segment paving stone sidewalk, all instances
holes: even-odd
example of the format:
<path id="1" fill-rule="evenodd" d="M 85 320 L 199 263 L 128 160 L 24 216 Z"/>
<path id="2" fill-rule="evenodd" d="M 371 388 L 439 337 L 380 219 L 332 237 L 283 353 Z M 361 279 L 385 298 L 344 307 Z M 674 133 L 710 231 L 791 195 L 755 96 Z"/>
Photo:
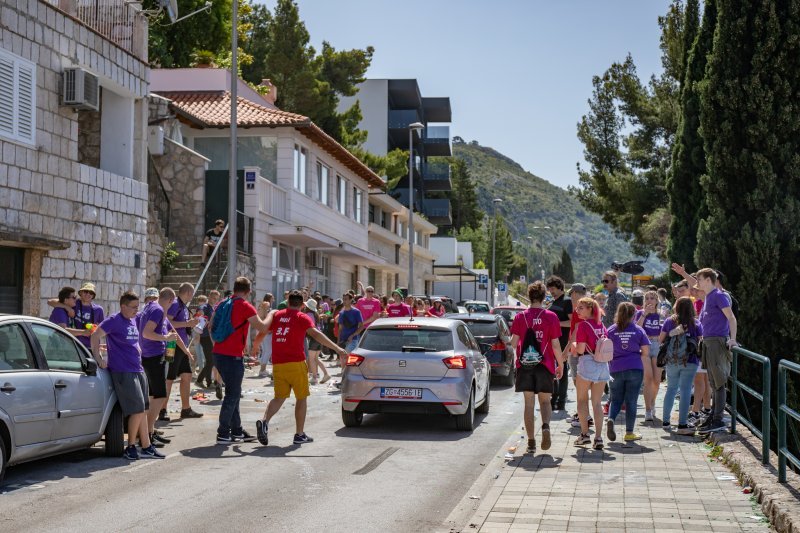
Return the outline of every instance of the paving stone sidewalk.
<path id="1" fill-rule="evenodd" d="M 557 413 L 551 425 L 553 446 L 547 451 L 538 450 L 535 456 L 524 454 L 525 439 L 518 439 L 518 447 L 473 518 L 471 531 L 492 532 L 535 531 L 606 531 L 610 532 L 669 531 L 737 532 L 744 531 L 769 531 L 770 527 L 759 508 L 743 490 L 726 466 L 710 458 L 711 448 L 696 437 L 679 436 L 662 428 L 659 415 L 654 423 L 644 423 L 643 400 L 641 396 L 636 431 L 642 434 L 642 440 L 629 444 L 621 442 L 624 431 L 624 411 L 617 419 L 617 442 L 608 442 L 603 431 L 606 448 L 602 451 L 572 445 L 580 430 L 571 427 L 564 412 Z M 575 393 L 571 389 L 568 410 L 573 414 Z M 657 413 L 661 413 L 662 386 L 657 403 Z M 537 442 L 541 443 L 540 429 L 537 429 Z M 677 422 L 677 409 L 672 420 Z M 539 411 L 536 426 L 540 427 Z"/>

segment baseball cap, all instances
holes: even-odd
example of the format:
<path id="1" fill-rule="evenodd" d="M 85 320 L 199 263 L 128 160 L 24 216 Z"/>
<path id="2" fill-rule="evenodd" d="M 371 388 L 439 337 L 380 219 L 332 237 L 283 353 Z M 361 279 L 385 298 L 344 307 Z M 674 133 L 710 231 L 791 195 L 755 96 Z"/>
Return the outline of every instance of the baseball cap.
<path id="1" fill-rule="evenodd" d="M 573 292 L 576 292 L 580 294 L 585 294 L 587 293 L 587 289 L 585 285 L 580 283 L 576 283 L 572 285 L 567 294 L 571 296 Z"/>
<path id="2" fill-rule="evenodd" d="M 145 299 L 146 298 L 153 297 L 158 298 L 159 296 L 159 291 L 158 289 L 154 287 L 149 287 L 151 288 L 147 288 L 144 294 Z"/>

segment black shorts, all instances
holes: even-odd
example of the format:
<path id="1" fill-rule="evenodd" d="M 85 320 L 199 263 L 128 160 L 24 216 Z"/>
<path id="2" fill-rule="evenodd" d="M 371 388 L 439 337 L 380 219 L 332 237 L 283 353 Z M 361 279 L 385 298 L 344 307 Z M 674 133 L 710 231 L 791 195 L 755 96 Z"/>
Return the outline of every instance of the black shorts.
<path id="1" fill-rule="evenodd" d="M 550 372 L 544 364 L 539 364 L 531 368 L 521 367 L 516 369 L 515 392 L 554 393 L 554 385 L 555 375 Z"/>
<path id="2" fill-rule="evenodd" d="M 110 372 L 111 378 L 118 402 L 123 413 L 123 415 L 128 416 L 144 412 L 149 408 L 148 389 L 147 381 L 143 372 Z"/>
<path id="3" fill-rule="evenodd" d="M 316 339 L 309 338 L 308 341 L 308 350 L 311 351 L 320 351 L 322 348 L 322 344 L 315 340 Z"/>
<path id="4" fill-rule="evenodd" d="M 186 374 L 192 374 L 192 372 L 189 359 L 187 355 L 181 351 L 176 350 L 173 362 L 167 365 L 167 380 L 175 380 L 179 375 Z"/>
<path id="5" fill-rule="evenodd" d="M 162 356 L 146 357 L 142 357 L 142 364 L 147 378 L 149 389 L 149 396 L 155 399 L 166 398 L 166 372 L 163 354 Z"/>

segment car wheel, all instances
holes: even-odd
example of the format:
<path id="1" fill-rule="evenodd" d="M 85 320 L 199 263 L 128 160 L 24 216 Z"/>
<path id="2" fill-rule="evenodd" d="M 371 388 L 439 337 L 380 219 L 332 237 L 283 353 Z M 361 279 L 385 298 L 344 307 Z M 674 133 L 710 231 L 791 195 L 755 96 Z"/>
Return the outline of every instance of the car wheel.
<path id="1" fill-rule="evenodd" d="M 112 411 L 105 429 L 104 437 L 105 441 L 105 455 L 111 457 L 117 457 L 122 455 L 124 451 L 124 417 L 119 405 L 116 405 Z"/>
<path id="2" fill-rule="evenodd" d="M 509 370 L 509 371 L 508 375 L 503 377 L 503 385 L 510 386 L 514 386 L 515 384 L 515 378 L 516 370 L 513 364 Z"/>
<path id="3" fill-rule="evenodd" d="M 489 412 L 490 402 L 490 396 L 491 392 L 490 390 L 489 383 L 487 383 L 486 393 L 484 401 L 478 408 L 477 406 L 476 412 L 483 414 L 487 414 Z"/>
<path id="4" fill-rule="evenodd" d="M 474 428 L 475 408 L 474 399 L 474 389 L 470 394 L 467 411 L 461 415 L 456 415 L 456 429 L 463 431 L 472 431 Z"/>
<path id="5" fill-rule="evenodd" d="M 360 426 L 363 420 L 363 413 L 354 411 L 349 411 L 342 409 L 342 416 L 343 422 L 346 427 L 356 427 Z"/>
<path id="6" fill-rule="evenodd" d="M 8 458 L 8 452 L 6 449 L 6 445 L 1 435 L 0 437 L 0 484 L 2 483 L 4 476 L 7 464 Z"/>

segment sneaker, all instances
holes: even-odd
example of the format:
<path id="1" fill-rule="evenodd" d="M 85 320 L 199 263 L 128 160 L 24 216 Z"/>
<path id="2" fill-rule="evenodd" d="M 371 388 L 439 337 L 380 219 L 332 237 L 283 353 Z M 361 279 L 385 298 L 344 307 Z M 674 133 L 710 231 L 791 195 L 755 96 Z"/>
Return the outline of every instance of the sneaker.
<path id="1" fill-rule="evenodd" d="M 670 427 L 671 425 L 672 424 L 668 421 L 664 420 L 663 422 L 662 420 L 662 428 L 664 428 L 665 429 Z"/>
<path id="2" fill-rule="evenodd" d="M 696 430 L 694 427 L 687 425 L 679 425 L 676 431 L 676 434 L 681 435 L 692 436 L 695 434 Z"/>
<path id="3" fill-rule="evenodd" d="M 688 415 L 688 422 L 694 422 L 700 415 L 700 413 L 696 412 L 690 412 Z"/>
<path id="4" fill-rule="evenodd" d="M 608 416 L 610 404 L 608 402 L 603 405 L 603 414 L 606 416 Z"/>
<path id="5" fill-rule="evenodd" d="M 591 439 L 589 435 L 587 434 L 582 434 L 578 436 L 574 442 L 575 447 L 576 446 L 582 446 L 591 443 Z"/>
<path id="6" fill-rule="evenodd" d="M 130 445 L 125 448 L 125 450 L 123 454 L 123 458 L 130 460 L 139 460 L 140 457 L 135 445 Z"/>
<path id="7" fill-rule="evenodd" d="M 156 430 L 154 433 L 150 435 L 151 441 L 155 444 L 159 443 L 164 444 L 169 444 L 171 443 L 171 439 L 163 437 L 163 431 L 160 435 Z"/>
<path id="8" fill-rule="evenodd" d="M 325 383 L 331 379 L 331 377 L 328 373 L 328 375 L 325 375 L 319 382 L 320 384 L 324 384 Z"/>
<path id="9" fill-rule="evenodd" d="M 542 450 L 546 450 L 550 449 L 551 445 L 551 437 L 550 430 L 551 429 L 547 428 L 548 429 L 542 428 Z"/>
<path id="10" fill-rule="evenodd" d="M 158 435 L 159 436 L 163 436 L 165 431 L 157 429 L 154 429 L 154 434 Z"/>
<path id="11" fill-rule="evenodd" d="M 266 378 L 268 377 L 266 372 L 261 372 L 258 374 L 258 378 Z"/>
<path id="12" fill-rule="evenodd" d="M 268 426 L 266 422 L 262 420 L 256 420 L 256 433 L 259 443 L 265 446 L 269 445 L 268 444 Z"/>
<path id="13" fill-rule="evenodd" d="M 244 429 L 241 429 L 232 433 L 232 437 L 235 441 L 250 442 L 254 442 L 256 439 L 256 437 L 250 434 Z"/>
<path id="14" fill-rule="evenodd" d="M 588 420 L 588 426 L 591 427 L 593 426 L 594 422 L 592 417 L 589 417 Z"/>
<path id="15" fill-rule="evenodd" d="M 607 438 L 612 442 L 616 440 L 616 435 L 614 427 L 614 421 L 610 419 L 608 419 L 606 424 Z"/>
<path id="16" fill-rule="evenodd" d="M 166 409 L 162 409 L 159 413 L 158 420 L 161 421 L 165 421 L 169 423 L 170 419 L 167 413 Z"/>
<path id="17" fill-rule="evenodd" d="M 537 444 L 535 439 L 528 439 L 526 451 L 526 453 L 534 454 L 536 452 L 536 448 Z"/>
<path id="18" fill-rule="evenodd" d="M 237 442 L 239 441 L 232 436 L 233 435 L 228 435 L 224 436 L 218 434 L 216 438 L 216 443 L 219 444 L 231 444 Z"/>
<path id="19" fill-rule="evenodd" d="M 161 442 L 156 441 L 151 438 L 151 445 L 156 448 L 161 448 L 165 447 L 165 444 Z M 139 439 L 138 443 L 140 447 L 141 445 L 141 441 Z"/>
<path id="20" fill-rule="evenodd" d="M 219 400 L 223 400 L 222 386 L 217 382 L 215 382 L 214 385 L 216 398 Z"/>
<path id="21" fill-rule="evenodd" d="M 195 412 L 192 408 L 188 408 L 186 409 L 182 409 L 180 414 L 180 418 L 182 419 L 189 418 L 199 418 L 204 417 L 202 413 Z"/>
<path id="22" fill-rule="evenodd" d="M 164 459 L 166 456 L 158 451 L 151 442 L 151 444 L 149 447 L 141 449 L 141 457 L 143 458 Z"/>
<path id="23" fill-rule="evenodd" d="M 597 437 L 594 440 L 593 448 L 596 450 L 601 450 L 604 448 L 604 444 L 602 438 Z"/>
<path id="24" fill-rule="evenodd" d="M 626 442 L 630 442 L 639 440 L 643 437 L 639 434 L 635 433 L 626 433 L 624 437 L 624 441 Z"/>
<path id="25" fill-rule="evenodd" d="M 336 389 L 341 389 L 343 383 L 339 382 L 332 383 Z"/>
<path id="26" fill-rule="evenodd" d="M 647 422 L 653 422 L 654 420 L 654 414 L 652 410 L 646 410 L 645 412 L 645 416 L 644 421 Z"/>
<path id="27" fill-rule="evenodd" d="M 294 436 L 293 443 L 296 444 L 303 444 L 313 442 L 313 438 L 309 437 L 304 433 L 300 433 L 302 434 L 295 434 Z"/>
<path id="28" fill-rule="evenodd" d="M 570 423 L 572 427 L 578 428 L 581 426 L 579 418 L 577 414 L 571 419 Z"/>
<path id="29" fill-rule="evenodd" d="M 707 434 L 720 431 L 726 430 L 727 428 L 726 424 L 722 421 L 717 421 L 710 419 L 709 424 L 705 424 L 698 430 L 702 434 Z"/>

